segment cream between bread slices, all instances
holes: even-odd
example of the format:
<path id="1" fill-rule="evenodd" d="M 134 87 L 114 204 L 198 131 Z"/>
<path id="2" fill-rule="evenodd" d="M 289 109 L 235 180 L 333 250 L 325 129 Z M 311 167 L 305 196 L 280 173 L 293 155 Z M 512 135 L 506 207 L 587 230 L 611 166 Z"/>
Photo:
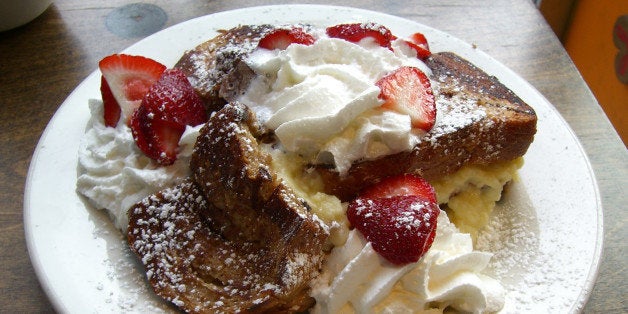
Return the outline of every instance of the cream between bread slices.
<path id="1" fill-rule="evenodd" d="M 500 200 L 504 186 L 517 178 L 517 171 L 523 164 L 523 158 L 488 166 L 474 165 L 468 165 L 456 172 L 431 182 L 437 195 L 438 202 L 446 211 L 452 222 L 463 232 L 468 233 L 475 239 L 479 231 L 487 224 L 496 203 Z M 332 227 L 331 242 L 335 245 L 342 245 L 346 239 L 348 232 L 348 224 L 345 213 L 347 207 L 337 197 L 325 193 L 323 189 L 323 182 L 318 174 L 314 171 L 307 171 L 307 164 L 306 160 L 294 153 L 288 153 L 274 149 L 270 145 L 266 148 L 273 157 L 272 162 L 279 175 L 303 198 L 307 201 L 316 215 Z"/>
<path id="2" fill-rule="evenodd" d="M 414 66 L 430 74 L 431 70 L 400 40 L 394 41 L 392 50 L 367 41 L 356 43 L 319 34 L 320 38 L 310 45 L 293 44 L 284 49 L 256 49 L 243 60 L 256 74 L 247 89 L 237 100 L 253 109 L 262 124 L 273 130 L 280 144 L 280 150 L 269 149 L 276 167 L 290 186 L 295 187 L 320 218 L 336 227 L 338 233 L 331 238 L 333 244 L 343 244 L 348 226 L 343 205 L 337 197 L 324 193 L 324 183 L 316 172 L 307 169 L 310 164 L 332 164 L 341 175 L 357 161 L 374 159 L 404 151 L 412 150 L 426 132 L 413 128 L 407 115 L 380 108 L 382 100 L 378 99 L 379 89 L 375 84 L 378 79 L 402 66 Z M 458 222 L 463 230 L 474 235 L 486 222 L 495 202 L 500 198 L 502 186 L 513 178 L 521 162 L 516 160 L 499 166 L 468 166 L 456 173 L 449 175 L 434 182 L 441 204 L 450 203 L 452 220 Z M 450 123 L 451 117 L 437 114 L 436 128 Z M 469 121 L 483 117 L 484 113 L 480 108 L 467 113 Z"/>

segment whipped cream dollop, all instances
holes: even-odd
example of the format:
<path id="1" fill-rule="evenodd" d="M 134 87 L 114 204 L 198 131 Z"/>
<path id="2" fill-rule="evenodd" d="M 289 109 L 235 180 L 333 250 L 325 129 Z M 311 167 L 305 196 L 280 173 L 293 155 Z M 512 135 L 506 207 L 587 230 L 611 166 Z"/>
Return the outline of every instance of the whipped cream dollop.
<path id="1" fill-rule="evenodd" d="M 449 220 L 445 212 L 441 212 L 438 218 L 438 225 L 435 238 L 431 248 L 418 262 L 402 266 L 395 266 L 380 257 L 358 231 L 352 230 L 345 245 L 334 248 L 324 266 L 322 275 L 313 286 L 312 295 L 317 301 L 312 313 L 441 313 L 447 308 L 465 312 L 482 313 L 499 311 L 503 307 L 505 299 L 505 290 L 499 282 L 481 273 L 489 263 L 492 254 L 473 250 L 472 240 L 469 234 L 461 233 Z"/>
<path id="2" fill-rule="evenodd" d="M 297 153 L 315 162 L 335 165 L 339 172 L 344 173 L 355 160 L 372 159 L 410 149 L 418 142 L 418 130 L 412 129 L 409 116 L 380 108 L 382 102 L 378 97 L 380 90 L 375 84 L 379 79 L 402 66 L 414 66 L 430 74 L 429 68 L 401 41 L 393 42 L 393 50 L 379 46 L 372 41 L 364 40 L 358 44 L 339 39 L 321 36 L 312 46 L 294 44 L 283 50 L 257 49 L 244 61 L 257 75 L 250 84 L 247 90 L 238 100 L 252 108 L 261 122 L 274 131 L 286 151 Z"/>
<path id="3" fill-rule="evenodd" d="M 78 156 L 79 161 L 77 185 L 77 191 L 86 197 L 95 208 L 107 210 L 117 228 L 125 233 L 128 226 L 127 210 L 143 198 L 164 188 L 173 186 L 180 182 L 189 175 L 189 161 L 201 125 L 194 127 L 188 127 L 180 140 L 178 157 L 174 164 L 166 167 L 157 165 L 139 149 L 135 143 L 130 129 L 125 123 L 121 122 L 114 128 L 105 126 L 103 118 L 103 105 L 101 100 L 89 100 L 91 115 L 87 125 L 86 132 L 80 144 Z"/>

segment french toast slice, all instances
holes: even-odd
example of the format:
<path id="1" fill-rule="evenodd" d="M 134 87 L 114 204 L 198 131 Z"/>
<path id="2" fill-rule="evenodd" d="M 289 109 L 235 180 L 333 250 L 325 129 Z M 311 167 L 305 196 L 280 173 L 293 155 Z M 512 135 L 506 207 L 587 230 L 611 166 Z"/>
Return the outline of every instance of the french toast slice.
<path id="1" fill-rule="evenodd" d="M 148 280 L 157 294 L 189 313 L 238 312 L 299 312 L 311 307 L 314 301 L 308 294 L 310 281 L 318 274 L 325 253 L 324 249 L 328 233 L 327 227 L 319 220 L 309 213 L 308 205 L 277 177 L 269 162 L 270 158 L 260 147 L 257 136 L 261 134 L 250 111 L 244 105 L 228 104 L 213 115 L 200 132 L 191 161 L 192 176 L 181 184 L 148 197 L 129 210 L 128 243 L 146 268 Z"/>
<path id="2" fill-rule="evenodd" d="M 416 173 L 429 180 L 436 180 L 454 172 L 466 165 L 484 165 L 513 160 L 524 155 L 534 138 L 537 119 L 535 111 L 495 77 L 491 76 L 468 61 L 452 52 L 439 52 L 431 55 L 425 62 L 432 72 L 431 76 L 437 108 L 437 120 L 435 125 L 412 150 L 390 155 L 374 160 L 367 160 L 354 163 L 346 174 L 340 174 L 331 167 L 323 165 L 315 166 L 325 183 L 326 192 L 337 196 L 342 200 L 350 200 L 362 189 L 386 177 L 403 173 Z"/>

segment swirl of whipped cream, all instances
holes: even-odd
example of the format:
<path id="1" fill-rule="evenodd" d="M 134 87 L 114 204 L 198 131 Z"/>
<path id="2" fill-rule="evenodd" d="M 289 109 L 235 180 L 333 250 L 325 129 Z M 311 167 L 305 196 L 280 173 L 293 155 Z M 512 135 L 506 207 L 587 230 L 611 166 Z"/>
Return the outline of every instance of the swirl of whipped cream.
<path id="1" fill-rule="evenodd" d="M 312 295 L 317 301 L 313 313 L 420 313 L 428 312 L 442 313 L 447 306 L 460 311 L 477 313 L 498 311 L 503 307 L 505 299 L 505 290 L 497 280 L 482 274 L 491 257 L 490 253 L 474 251 L 469 234 L 459 232 L 449 220 L 444 211 L 439 215 L 436 237 L 430 250 L 416 263 L 401 266 L 394 266 L 380 257 L 358 231 L 352 230 L 345 245 L 333 249 L 325 265 L 320 280 L 313 285 Z"/>
<path id="2" fill-rule="evenodd" d="M 412 130 L 409 116 L 379 109 L 382 103 L 378 97 L 380 90 L 375 84 L 377 80 L 401 66 L 415 66 L 429 74 L 429 68 L 420 60 L 413 56 L 398 42 L 394 42 L 395 52 L 366 41 L 356 44 L 343 40 L 323 36 L 310 46 L 294 44 L 283 50 L 273 50 L 257 49 L 245 61 L 257 75 L 239 100 L 254 110 L 261 122 L 274 131 L 285 149 L 320 163 L 334 163 L 340 172 L 346 171 L 355 160 L 370 159 L 410 149 L 418 142 L 416 131 Z"/>
<path id="3" fill-rule="evenodd" d="M 114 128 L 105 126 L 103 119 L 103 105 L 101 101 L 91 99 L 89 103 L 91 114 L 86 131 L 79 148 L 79 161 L 77 185 L 77 191 L 86 197 L 95 208 L 107 210 L 112 218 L 115 224 L 122 232 L 126 232 L 128 225 L 127 210 L 141 199 L 166 187 L 173 186 L 189 175 L 189 162 L 199 129 L 202 125 L 195 127 L 188 127 L 180 140 L 178 158 L 174 164 L 166 167 L 156 165 L 144 154 L 139 149 L 135 143 L 130 130 L 126 124 L 121 122 Z"/>

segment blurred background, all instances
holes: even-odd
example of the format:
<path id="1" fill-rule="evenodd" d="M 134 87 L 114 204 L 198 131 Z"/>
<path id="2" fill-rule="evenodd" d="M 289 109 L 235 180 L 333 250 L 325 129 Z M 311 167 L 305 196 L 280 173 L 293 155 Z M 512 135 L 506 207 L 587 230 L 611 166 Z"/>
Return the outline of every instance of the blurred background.
<path id="1" fill-rule="evenodd" d="M 625 146 L 628 142 L 628 0 L 536 0 L 537 6 L 560 40 L 600 104 L 622 139 Z"/>

